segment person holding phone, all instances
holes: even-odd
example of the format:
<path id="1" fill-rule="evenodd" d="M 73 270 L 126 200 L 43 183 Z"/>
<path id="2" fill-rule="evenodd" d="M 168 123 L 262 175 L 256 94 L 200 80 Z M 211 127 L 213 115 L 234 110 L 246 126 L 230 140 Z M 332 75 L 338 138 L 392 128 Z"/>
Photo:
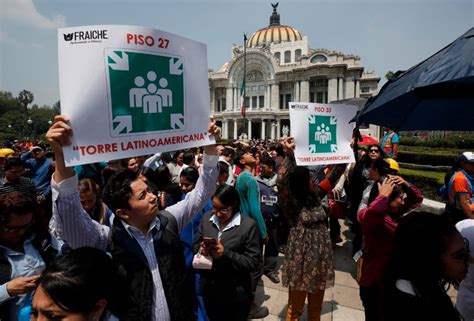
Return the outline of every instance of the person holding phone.
<path id="1" fill-rule="evenodd" d="M 204 255 L 209 255 L 213 257 L 212 270 L 201 270 L 201 289 L 207 313 L 209 320 L 246 321 L 250 311 L 252 299 L 251 272 L 257 269 L 261 253 L 259 232 L 255 221 L 249 217 L 241 215 L 239 209 L 239 195 L 233 186 L 221 185 L 217 189 L 212 198 L 212 210 L 203 216 L 198 233 L 195 238 L 195 253 L 199 252 Z"/>
<path id="2" fill-rule="evenodd" d="M 39 276 L 49 262 L 56 256 L 56 252 L 51 245 L 51 239 L 39 215 L 38 206 L 35 200 L 19 192 L 13 192 L 0 196 L 0 320 L 15 320 L 25 309 L 29 311 L 32 293 L 36 286 Z"/>

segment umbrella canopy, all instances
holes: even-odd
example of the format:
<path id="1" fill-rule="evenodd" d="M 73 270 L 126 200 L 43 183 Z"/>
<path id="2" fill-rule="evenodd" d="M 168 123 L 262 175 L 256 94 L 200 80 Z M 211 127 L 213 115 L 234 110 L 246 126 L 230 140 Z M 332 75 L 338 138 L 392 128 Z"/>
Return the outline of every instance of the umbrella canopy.
<path id="1" fill-rule="evenodd" d="M 378 95 L 370 99 L 355 119 L 359 123 L 368 123 L 385 126 L 395 130 L 474 130 L 474 27 L 453 42 L 432 56 L 407 71 L 403 72 L 383 86 Z"/>
<path id="2" fill-rule="evenodd" d="M 361 145 L 379 145 L 379 141 L 376 139 L 370 136 L 363 134 L 360 136 L 362 137 L 362 141 L 359 141 L 358 144 Z"/>

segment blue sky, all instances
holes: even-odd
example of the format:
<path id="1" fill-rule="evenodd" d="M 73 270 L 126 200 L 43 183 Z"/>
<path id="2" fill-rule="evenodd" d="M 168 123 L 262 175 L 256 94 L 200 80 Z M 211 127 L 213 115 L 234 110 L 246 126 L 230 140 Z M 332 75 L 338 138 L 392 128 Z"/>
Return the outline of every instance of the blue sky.
<path id="1" fill-rule="evenodd" d="M 57 27 L 101 24 L 125 24 L 145 26 L 163 30 L 208 44 L 208 67 L 216 69 L 230 59 L 232 43 L 242 43 L 242 35 L 244 31 L 250 36 L 254 31 L 268 25 L 271 12 L 270 1 L 254 0 L 231 1 L 227 0 L 187 0 L 169 1 L 153 0 L 0 0 L 0 90 L 10 91 L 15 95 L 23 89 L 30 89 L 35 95 L 34 103 L 51 105 L 59 99 L 57 55 Z M 292 26 L 308 37 L 311 48 L 323 48 L 359 55 L 366 70 L 375 70 L 382 78 L 388 70 L 403 70 L 426 58 L 452 41 L 474 25 L 474 0 L 280 0 L 278 10 L 283 24 Z"/>

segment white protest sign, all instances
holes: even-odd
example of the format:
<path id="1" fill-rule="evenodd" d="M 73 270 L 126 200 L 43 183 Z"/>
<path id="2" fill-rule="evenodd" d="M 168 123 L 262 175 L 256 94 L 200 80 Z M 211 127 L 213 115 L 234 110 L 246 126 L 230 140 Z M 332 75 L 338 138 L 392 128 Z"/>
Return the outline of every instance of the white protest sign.
<path id="1" fill-rule="evenodd" d="M 61 113 L 69 117 L 73 131 L 72 145 L 64 148 L 65 159 L 67 166 L 155 153 L 211 144 L 215 141 L 206 134 L 210 114 L 207 57 L 206 45 L 162 31 L 145 27 L 104 25 L 63 28 L 58 30 L 58 45 Z"/>
<path id="2" fill-rule="evenodd" d="M 299 103 L 290 102 L 290 116 L 291 134 L 295 140 L 295 156 L 297 165 L 319 165 L 345 163 L 354 162 L 354 155 L 350 145 L 354 125 L 348 123 L 356 113 L 358 107 L 349 105 L 333 104 Z"/>

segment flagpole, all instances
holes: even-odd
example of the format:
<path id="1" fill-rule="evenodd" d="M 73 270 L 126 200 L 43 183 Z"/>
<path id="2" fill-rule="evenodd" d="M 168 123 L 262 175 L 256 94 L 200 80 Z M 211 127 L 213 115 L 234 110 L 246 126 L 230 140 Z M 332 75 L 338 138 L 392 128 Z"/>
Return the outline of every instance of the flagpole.
<path id="1" fill-rule="evenodd" d="M 244 32 L 243 37 L 244 35 L 244 51 L 243 56 L 244 54 L 243 81 L 243 100 L 242 105 L 244 109 L 243 114 L 243 119 L 244 125 L 243 123 L 244 132 L 247 136 L 249 140 L 251 138 L 249 137 L 248 136 L 248 131 L 246 117 L 246 46 L 247 36 Z"/>

